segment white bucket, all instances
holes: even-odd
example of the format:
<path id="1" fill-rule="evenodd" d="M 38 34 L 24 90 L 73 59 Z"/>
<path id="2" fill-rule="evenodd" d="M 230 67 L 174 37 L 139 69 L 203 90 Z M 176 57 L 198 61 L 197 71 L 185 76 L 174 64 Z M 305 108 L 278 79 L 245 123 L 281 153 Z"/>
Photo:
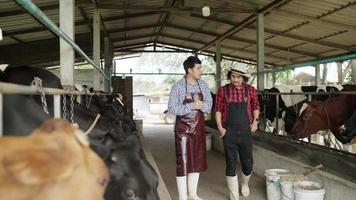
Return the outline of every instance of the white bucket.
<path id="1" fill-rule="evenodd" d="M 294 185 L 296 182 L 305 181 L 307 180 L 307 177 L 303 175 L 293 174 L 285 174 L 287 175 L 282 175 L 280 181 L 281 188 L 281 192 L 282 200 L 293 200 L 295 199 L 294 192 Z"/>
<path id="2" fill-rule="evenodd" d="M 206 135 L 206 150 L 209 151 L 212 149 L 212 134 L 208 133 Z"/>
<path id="3" fill-rule="evenodd" d="M 295 199 L 296 200 L 323 200 L 324 198 L 325 192 L 325 188 L 321 187 L 319 183 L 310 181 L 303 181 L 296 183 L 294 187 Z"/>
<path id="4" fill-rule="evenodd" d="M 281 193 L 280 180 L 281 176 L 289 173 L 289 170 L 283 169 L 269 169 L 265 171 L 266 180 L 267 194 L 267 200 L 281 200 Z"/>

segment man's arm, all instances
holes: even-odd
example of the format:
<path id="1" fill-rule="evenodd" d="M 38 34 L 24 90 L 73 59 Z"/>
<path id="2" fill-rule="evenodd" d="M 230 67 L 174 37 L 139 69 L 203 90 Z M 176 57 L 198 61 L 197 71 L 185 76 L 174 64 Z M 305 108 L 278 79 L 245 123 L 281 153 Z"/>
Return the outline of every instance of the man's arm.
<path id="1" fill-rule="evenodd" d="M 223 137 L 225 135 L 226 131 L 227 130 L 223 127 L 222 120 L 222 112 L 223 112 L 225 108 L 224 107 L 224 100 L 225 100 L 222 88 L 220 88 L 216 96 L 216 101 L 215 112 L 216 110 L 215 116 L 217 127 L 219 131 L 220 135 L 220 137 Z"/>
<path id="2" fill-rule="evenodd" d="M 194 103 L 185 104 L 184 106 L 183 101 L 184 100 L 179 93 L 179 87 L 178 89 L 177 85 L 174 85 L 171 90 L 168 105 L 168 112 L 175 115 L 182 116 L 190 113 L 193 108 L 194 110 Z"/>
<path id="3" fill-rule="evenodd" d="M 203 85 L 202 83 L 202 89 L 204 100 L 203 98 L 204 105 L 202 111 L 205 113 L 207 113 L 211 111 L 212 105 L 212 100 L 213 102 L 212 97 L 210 91 L 207 84 L 206 83 L 202 81 Z"/>
<path id="4" fill-rule="evenodd" d="M 260 112 L 259 108 L 260 110 L 259 102 L 257 96 L 257 91 L 253 88 L 252 92 L 251 101 L 251 106 L 253 118 L 253 121 L 251 125 L 251 131 L 254 132 L 257 130 L 258 126 L 258 121 Z"/>

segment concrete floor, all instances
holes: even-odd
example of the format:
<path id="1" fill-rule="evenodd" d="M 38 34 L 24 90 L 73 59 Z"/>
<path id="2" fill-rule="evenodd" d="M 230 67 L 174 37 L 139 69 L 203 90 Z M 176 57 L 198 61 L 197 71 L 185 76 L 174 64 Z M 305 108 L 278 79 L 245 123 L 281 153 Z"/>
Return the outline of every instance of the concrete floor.
<path id="1" fill-rule="evenodd" d="M 147 142 L 160 171 L 161 174 L 173 200 L 178 199 L 175 177 L 175 155 L 174 138 L 173 125 L 166 125 L 162 120 L 155 118 L 157 119 L 152 119 L 144 120 L 143 129 L 143 134 Z M 198 190 L 199 196 L 205 200 L 224 200 L 228 199 L 228 191 L 226 187 L 225 176 L 225 163 L 224 156 L 220 153 L 213 151 L 208 151 L 208 170 L 200 175 Z M 266 199 L 266 195 L 265 182 L 253 175 L 250 182 L 251 195 L 247 198 L 240 197 L 241 200 L 262 200 Z"/>

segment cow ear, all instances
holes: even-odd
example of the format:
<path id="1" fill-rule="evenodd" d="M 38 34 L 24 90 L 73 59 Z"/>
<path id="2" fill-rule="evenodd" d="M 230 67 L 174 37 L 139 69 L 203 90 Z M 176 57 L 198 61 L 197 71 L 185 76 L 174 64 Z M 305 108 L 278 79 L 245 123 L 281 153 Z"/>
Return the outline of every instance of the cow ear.
<path id="1" fill-rule="evenodd" d="M 11 175 L 14 179 L 23 184 L 32 185 L 42 184 L 47 182 L 51 182 L 61 180 L 68 177 L 72 174 L 73 170 L 73 164 L 71 161 L 70 156 L 63 153 L 60 149 L 40 148 L 31 148 L 33 149 L 20 150 L 12 152 L 4 157 L 3 162 L 4 168 L 7 173 Z"/>

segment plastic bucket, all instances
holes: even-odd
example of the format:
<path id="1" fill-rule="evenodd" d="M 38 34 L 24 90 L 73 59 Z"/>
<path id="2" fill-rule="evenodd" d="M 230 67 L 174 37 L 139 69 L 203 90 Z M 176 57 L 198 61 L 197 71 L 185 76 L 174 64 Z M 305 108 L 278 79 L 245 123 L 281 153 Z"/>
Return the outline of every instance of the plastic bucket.
<path id="1" fill-rule="evenodd" d="M 307 180 L 307 177 L 303 175 L 293 174 L 285 174 L 287 175 L 282 175 L 280 179 L 281 191 L 282 200 L 293 200 L 295 199 L 294 192 L 294 185 L 296 182 L 305 181 Z"/>
<path id="2" fill-rule="evenodd" d="M 281 191 L 280 180 L 281 176 L 289 173 L 289 170 L 283 169 L 269 169 L 265 171 L 266 180 L 267 194 L 267 200 L 281 200 Z"/>
<path id="3" fill-rule="evenodd" d="M 212 149 L 212 134 L 206 134 L 206 150 L 209 151 Z"/>
<path id="4" fill-rule="evenodd" d="M 302 181 L 297 183 L 296 183 L 294 187 L 295 200 L 323 200 L 324 198 L 325 192 L 325 188 L 321 187 L 319 183 L 311 181 Z"/>

